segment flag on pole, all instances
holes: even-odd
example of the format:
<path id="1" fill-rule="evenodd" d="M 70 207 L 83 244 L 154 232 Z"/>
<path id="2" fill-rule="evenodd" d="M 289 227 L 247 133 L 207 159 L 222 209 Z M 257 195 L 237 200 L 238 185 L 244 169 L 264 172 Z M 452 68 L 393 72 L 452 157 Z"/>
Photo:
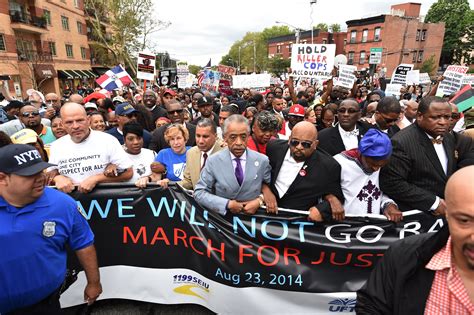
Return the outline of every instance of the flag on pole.
<path id="1" fill-rule="evenodd" d="M 97 79 L 96 78 L 96 82 L 104 89 L 111 91 L 120 88 L 125 85 L 128 85 L 133 82 L 132 78 L 130 76 L 122 66 L 119 65 L 109 70 L 104 74 Z"/>
<path id="2" fill-rule="evenodd" d="M 210 58 L 208 63 L 207 64 L 204 68 L 205 69 L 210 69 L 211 67 L 211 58 Z"/>

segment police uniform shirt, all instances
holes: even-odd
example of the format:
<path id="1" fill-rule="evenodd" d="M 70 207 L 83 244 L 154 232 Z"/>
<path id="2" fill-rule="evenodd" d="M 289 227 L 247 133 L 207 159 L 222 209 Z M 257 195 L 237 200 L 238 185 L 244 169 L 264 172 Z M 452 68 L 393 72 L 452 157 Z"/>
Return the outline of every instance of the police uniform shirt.
<path id="1" fill-rule="evenodd" d="M 21 208 L 17 208 L 8 204 L 1 196 L 0 199 L 0 314 L 16 309 L 35 304 L 51 294 L 60 287 L 65 277 L 67 256 L 66 249 L 66 243 L 75 251 L 93 245 L 94 236 L 86 220 L 78 210 L 76 202 L 69 196 L 61 192 L 49 188 L 45 188 L 43 195 L 33 203 Z"/>

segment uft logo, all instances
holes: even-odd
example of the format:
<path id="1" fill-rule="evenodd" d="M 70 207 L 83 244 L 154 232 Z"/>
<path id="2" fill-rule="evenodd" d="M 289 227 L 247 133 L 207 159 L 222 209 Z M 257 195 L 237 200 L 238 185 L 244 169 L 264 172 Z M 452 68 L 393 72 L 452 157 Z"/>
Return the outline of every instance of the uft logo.
<path id="1" fill-rule="evenodd" d="M 42 234 L 46 237 L 51 237 L 55 235 L 55 227 L 56 223 L 54 222 L 49 221 L 45 221 L 44 223 L 43 221 L 43 230 Z"/>
<path id="2" fill-rule="evenodd" d="M 329 311 L 332 312 L 353 312 L 355 311 L 356 299 L 351 299 L 345 298 L 347 299 L 336 299 L 328 303 L 329 305 Z"/>

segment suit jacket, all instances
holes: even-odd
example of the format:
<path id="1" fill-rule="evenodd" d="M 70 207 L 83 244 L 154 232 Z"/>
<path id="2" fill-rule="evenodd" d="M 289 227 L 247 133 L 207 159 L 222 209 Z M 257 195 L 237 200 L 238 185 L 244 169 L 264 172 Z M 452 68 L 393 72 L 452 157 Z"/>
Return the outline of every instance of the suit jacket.
<path id="1" fill-rule="evenodd" d="M 272 179 L 270 187 L 277 199 L 278 206 L 285 208 L 304 210 L 309 210 L 312 206 L 316 206 L 325 220 L 330 220 L 332 216 L 331 208 L 328 202 L 322 199 L 326 194 L 333 194 L 343 202 L 344 198 L 341 188 L 340 181 L 341 167 L 334 158 L 318 148 L 309 158 L 304 164 L 306 175 L 302 177 L 299 173 L 289 187 L 284 196 L 280 197 L 276 188 L 275 183 L 280 172 L 285 170 L 281 168 L 286 154 L 289 148 L 288 141 L 281 140 L 270 141 L 267 145 L 267 152 L 272 170 Z"/>
<path id="2" fill-rule="evenodd" d="M 150 143 L 149 148 L 150 149 L 158 153 L 161 149 L 168 148 L 170 147 L 168 143 L 165 141 L 164 134 L 169 124 L 162 126 L 159 128 L 154 130 L 152 134 Z M 189 123 L 186 123 L 186 129 L 188 130 L 189 134 L 189 138 L 187 142 L 186 141 L 186 146 L 195 146 L 196 144 L 195 138 L 196 126 Z"/>
<path id="3" fill-rule="evenodd" d="M 186 164 L 183 176 L 183 180 L 178 182 L 182 187 L 189 190 L 193 190 L 198 181 L 200 177 L 201 169 L 201 152 L 197 146 L 195 146 L 188 150 L 186 154 Z M 208 158 L 212 155 L 222 150 L 222 141 L 218 138 Z"/>
<path id="4" fill-rule="evenodd" d="M 338 125 L 334 126 L 336 127 L 326 128 L 321 131 L 318 136 L 319 143 L 318 148 L 322 149 L 328 153 L 333 156 L 342 152 L 346 150 L 343 141 L 339 132 Z M 368 124 L 365 124 L 361 122 L 357 122 L 356 125 L 359 130 L 358 140 L 360 141 L 363 135 L 367 132 L 369 128 Z"/>
<path id="5" fill-rule="evenodd" d="M 197 202 L 205 208 L 218 212 L 224 216 L 227 211 L 227 205 L 230 200 L 246 201 L 255 199 L 260 195 L 263 182 L 269 184 L 271 175 L 271 170 L 267 156 L 248 149 L 246 151 L 246 162 L 244 174 L 244 181 L 240 187 L 235 176 L 234 169 L 229 149 L 225 148 L 219 152 L 209 157 L 204 168 L 201 172 L 201 176 L 195 187 L 194 196 Z"/>
<path id="6" fill-rule="evenodd" d="M 380 186 L 381 190 L 394 200 L 402 211 L 416 209 L 428 212 L 436 200 L 436 196 L 444 199 L 444 191 L 446 183 L 451 174 L 457 170 L 458 161 L 463 160 L 466 154 L 472 154 L 472 147 L 465 152 L 458 152 L 456 149 L 456 141 L 453 135 L 449 133 L 444 136 L 443 141 L 443 145 L 446 152 L 448 161 L 447 166 L 447 175 L 444 171 L 431 141 L 423 130 L 415 123 L 405 128 L 396 134 L 392 139 L 393 152 L 389 162 L 386 166 L 382 168 L 380 176 Z"/>

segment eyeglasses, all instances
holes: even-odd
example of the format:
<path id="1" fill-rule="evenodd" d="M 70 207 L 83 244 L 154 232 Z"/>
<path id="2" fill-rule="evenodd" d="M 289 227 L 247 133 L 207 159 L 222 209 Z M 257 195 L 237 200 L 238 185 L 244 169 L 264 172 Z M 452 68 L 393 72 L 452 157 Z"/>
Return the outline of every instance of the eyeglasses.
<path id="1" fill-rule="evenodd" d="M 28 117 L 32 116 L 35 117 L 39 115 L 40 115 L 38 111 L 33 111 L 29 112 L 23 112 L 21 115 L 24 117 Z"/>
<path id="2" fill-rule="evenodd" d="M 290 141 L 290 146 L 295 147 L 301 144 L 303 148 L 308 149 L 312 146 L 313 142 L 307 141 L 301 141 L 293 139 L 291 140 Z"/>
<path id="3" fill-rule="evenodd" d="M 461 115 L 460 113 L 452 113 L 451 116 L 452 119 L 460 119 Z"/>
<path id="4" fill-rule="evenodd" d="M 46 100 L 46 102 L 51 102 L 55 103 L 59 101 L 60 100 Z"/>
<path id="5" fill-rule="evenodd" d="M 183 109 L 178 109 L 180 110 L 174 110 L 168 111 L 168 114 L 171 115 L 177 114 L 181 114 L 183 113 Z"/>
<path id="6" fill-rule="evenodd" d="M 352 114 L 360 112 L 360 110 L 358 110 L 351 108 L 348 109 L 344 108 L 340 108 L 336 111 L 339 113 L 344 114 L 347 112 L 350 114 Z"/>
<path id="7" fill-rule="evenodd" d="M 385 122 L 385 123 L 389 124 L 397 122 L 399 119 L 400 118 L 389 119 L 391 118 L 386 118 L 382 115 L 380 115 Z"/>

